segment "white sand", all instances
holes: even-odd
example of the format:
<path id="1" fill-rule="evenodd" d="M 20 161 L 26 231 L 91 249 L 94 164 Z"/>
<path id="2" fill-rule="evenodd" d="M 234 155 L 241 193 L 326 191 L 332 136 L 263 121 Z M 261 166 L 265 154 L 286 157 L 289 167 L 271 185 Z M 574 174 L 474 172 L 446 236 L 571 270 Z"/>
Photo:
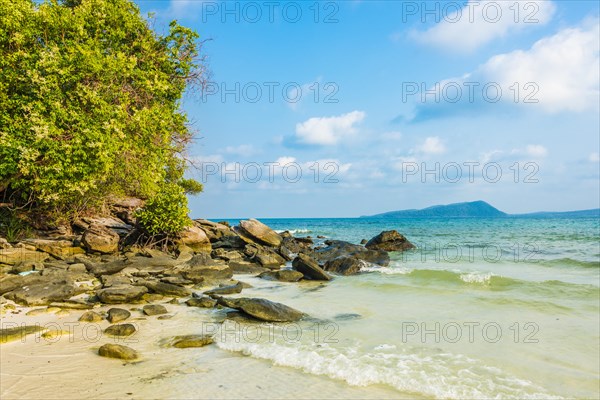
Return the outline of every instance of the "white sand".
<path id="1" fill-rule="evenodd" d="M 100 331 L 110 325 L 105 321 L 98 323 L 78 323 L 78 319 L 84 311 L 72 310 L 69 315 L 59 317 L 53 314 L 30 316 L 24 315 L 31 308 L 22 308 L 20 313 L 5 312 L 1 319 L 2 328 L 23 324 L 32 325 L 38 323 L 51 329 L 71 330 L 72 335 L 65 335 L 53 340 L 44 339 L 38 334 L 27 336 L 24 341 L 16 341 L 0 345 L 0 399 L 111 399 L 120 398 L 231 399 L 320 398 L 353 399 L 415 398 L 382 386 L 356 387 L 325 377 L 306 374 L 294 369 L 273 366 L 268 362 L 224 351 L 213 345 L 202 348 L 175 349 L 160 347 L 160 340 L 169 336 L 203 333 L 203 322 L 205 329 L 212 329 L 210 311 L 181 305 L 164 304 L 174 318 L 164 320 L 143 316 L 141 311 L 132 311 L 132 318 L 121 323 L 136 323 L 139 332 L 127 339 L 120 339 L 115 342 L 129 346 L 141 353 L 141 361 L 130 363 L 98 356 L 97 351 L 102 344 L 115 343 L 114 339 L 102 335 Z M 140 305 L 118 306 L 129 310 Z M 104 307 L 94 311 L 106 310 L 111 307 Z"/>

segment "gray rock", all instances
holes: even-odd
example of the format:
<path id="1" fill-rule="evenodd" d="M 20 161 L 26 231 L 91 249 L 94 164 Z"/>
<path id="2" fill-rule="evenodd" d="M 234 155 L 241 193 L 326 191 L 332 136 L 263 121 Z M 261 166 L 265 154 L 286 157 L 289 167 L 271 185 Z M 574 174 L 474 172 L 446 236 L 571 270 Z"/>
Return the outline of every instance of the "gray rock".
<path id="1" fill-rule="evenodd" d="M 4 295 L 8 299 L 13 301 L 19 304 L 28 306 L 47 305 L 53 302 L 65 301 L 76 294 L 76 290 L 72 283 L 69 283 L 65 281 L 50 281 L 46 283 L 39 283 L 28 286 L 23 286 Z"/>
<path id="2" fill-rule="evenodd" d="M 124 309 L 118 308 L 112 308 L 108 310 L 107 320 L 111 323 L 116 323 L 127 319 L 131 316 L 130 312 Z"/>
<path id="3" fill-rule="evenodd" d="M 99 348 L 98 354 L 104 357 L 120 359 L 125 360 L 134 360 L 139 357 L 138 353 L 133 349 L 129 347 L 117 344 L 105 344 Z"/>
<path id="4" fill-rule="evenodd" d="M 368 264 L 364 261 L 353 257 L 339 257 L 325 262 L 324 268 L 326 271 L 335 273 L 343 275 L 351 275 L 359 273 L 362 267 L 366 266 Z"/>
<path id="5" fill-rule="evenodd" d="M 227 264 L 234 274 L 252 274 L 264 272 L 270 270 L 260 265 L 258 262 L 245 261 L 231 261 Z"/>
<path id="6" fill-rule="evenodd" d="M 240 310 L 253 317 L 260 320 L 270 322 L 291 322 L 299 320 L 305 316 L 305 314 L 286 305 L 259 298 L 239 298 L 235 299 L 225 298 L 219 298 L 218 301 L 223 306 Z"/>
<path id="7" fill-rule="evenodd" d="M 146 305 L 143 307 L 143 311 L 146 315 L 150 316 L 166 314 L 168 313 L 168 310 L 162 305 L 158 305 L 154 304 L 152 305 Z"/>
<path id="8" fill-rule="evenodd" d="M 162 282 L 146 281 L 142 283 L 144 286 L 153 292 L 163 295 L 177 297 L 185 297 L 191 295 L 191 291 L 184 287 L 172 284 Z"/>
<path id="9" fill-rule="evenodd" d="M 144 286 L 118 285 L 97 291 L 97 295 L 101 302 L 108 304 L 112 304 L 127 303 L 140 298 L 146 293 L 148 292 L 148 289 Z"/>
<path id="10" fill-rule="evenodd" d="M 210 295 L 219 295 L 234 294 L 241 293 L 244 287 L 242 283 L 238 282 L 234 285 L 224 286 L 212 289 L 205 292 L 205 294 Z"/>
<path id="11" fill-rule="evenodd" d="M 302 279 L 305 276 L 301 272 L 293 270 L 289 270 L 285 270 L 273 271 L 264 272 L 259 275 L 259 277 L 264 279 L 271 280 L 275 280 L 285 282 L 296 282 Z"/>
<path id="12" fill-rule="evenodd" d="M 117 337 L 123 337 L 130 336 L 137 331 L 136 327 L 132 324 L 127 323 L 123 324 L 112 325 L 105 329 L 104 332 L 107 335 Z"/>
<path id="13" fill-rule="evenodd" d="M 319 262 L 323 264 L 338 257 L 351 257 L 382 266 L 386 266 L 389 264 L 390 260 L 388 253 L 382 250 L 369 250 L 362 246 L 343 241 L 333 240 L 329 240 L 324 243 L 328 246 L 316 250 L 313 254 L 314 258 Z"/>
<path id="14" fill-rule="evenodd" d="M 384 231 L 379 234 L 368 241 L 365 245 L 366 248 L 371 250 L 396 251 L 403 251 L 415 248 L 415 246 L 405 238 L 405 237 L 395 230 L 388 231 Z"/>
<path id="15" fill-rule="evenodd" d="M 331 276 L 321 268 L 315 260 L 309 256 L 304 254 L 299 254 L 293 262 L 292 265 L 295 269 L 303 274 L 305 278 L 313 280 L 332 280 Z"/>
<path id="16" fill-rule="evenodd" d="M 99 277 L 103 275 L 112 275 L 117 273 L 127 267 L 130 263 L 122 260 L 118 260 L 105 263 L 94 263 L 84 259 L 84 263 L 88 271 L 94 275 Z"/>

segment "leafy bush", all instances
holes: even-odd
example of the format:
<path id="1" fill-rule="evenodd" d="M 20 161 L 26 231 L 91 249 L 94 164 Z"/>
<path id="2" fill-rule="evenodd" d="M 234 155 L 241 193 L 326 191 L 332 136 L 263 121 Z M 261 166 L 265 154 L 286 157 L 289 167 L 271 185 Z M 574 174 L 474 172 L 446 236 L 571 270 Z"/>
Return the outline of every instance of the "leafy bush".
<path id="1" fill-rule="evenodd" d="M 173 235 L 179 232 L 191 224 L 191 220 L 187 217 L 187 199 L 184 190 L 181 186 L 174 184 L 164 184 L 158 193 L 147 202 L 143 209 L 136 212 L 136 217 L 139 223 L 146 232 L 151 235 Z"/>
<path id="2" fill-rule="evenodd" d="M 49 216 L 49 220 L 60 218 L 73 212 L 97 209 L 111 196 L 130 196 L 159 199 L 163 196 L 192 188 L 197 192 L 202 186 L 183 179 L 185 167 L 181 155 L 192 138 L 186 115 L 179 109 L 182 96 L 187 87 L 203 83 L 205 71 L 200 62 L 197 33 L 172 21 L 167 34 L 161 35 L 151 30 L 151 22 L 142 17 L 137 6 L 130 0 L 49 0 L 42 2 L 31 0 L 0 0 L 0 200 L 19 206 L 29 205 L 33 211 Z M 187 213 L 186 204 L 179 197 L 173 207 L 183 207 L 172 215 Z M 169 230 L 180 222 L 163 223 Z M 171 186 L 180 184 L 186 187 L 176 190 Z"/>

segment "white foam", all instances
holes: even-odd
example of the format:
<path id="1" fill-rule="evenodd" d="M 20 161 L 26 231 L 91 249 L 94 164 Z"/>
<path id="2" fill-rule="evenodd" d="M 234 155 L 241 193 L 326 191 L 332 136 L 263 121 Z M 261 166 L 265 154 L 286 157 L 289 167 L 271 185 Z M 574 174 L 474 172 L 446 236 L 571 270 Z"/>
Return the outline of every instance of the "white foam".
<path id="1" fill-rule="evenodd" d="M 460 279 L 465 282 L 470 283 L 487 284 L 491 281 L 489 280 L 495 275 L 490 272 L 486 273 L 475 272 L 471 272 L 469 273 L 465 273 L 460 275 Z"/>
<path id="2" fill-rule="evenodd" d="M 278 343 L 271 341 L 266 343 L 246 342 L 240 336 L 234 337 L 228 336 L 217 340 L 218 347 L 229 351 L 240 352 L 245 355 L 260 359 L 270 360 L 274 365 L 292 367 L 314 375 L 324 375 L 334 379 L 342 380 L 353 386 L 365 386 L 377 384 L 387 385 L 405 393 L 416 393 L 435 398 L 504 398 L 537 399 L 560 398 L 548 394 L 541 388 L 532 383 L 508 375 L 496 368 L 481 366 L 479 362 L 464 356 L 441 353 L 425 355 L 417 351 L 404 353 L 389 345 L 377 346 L 375 353 L 366 353 L 355 347 L 335 348 L 326 344 Z"/>
<path id="3" fill-rule="evenodd" d="M 274 232 L 281 233 L 288 231 L 291 235 L 296 234 L 311 233 L 312 231 L 308 229 L 289 229 L 285 230 L 277 230 Z"/>
<path id="4" fill-rule="evenodd" d="M 369 265 L 364 265 L 366 266 L 361 267 L 360 272 L 377 272 L 383 274 L 388 274 L 392 275 L 399 274 L 405 275 L 411 273 L 414 269 L 403 267 L 385 267 Z"/>

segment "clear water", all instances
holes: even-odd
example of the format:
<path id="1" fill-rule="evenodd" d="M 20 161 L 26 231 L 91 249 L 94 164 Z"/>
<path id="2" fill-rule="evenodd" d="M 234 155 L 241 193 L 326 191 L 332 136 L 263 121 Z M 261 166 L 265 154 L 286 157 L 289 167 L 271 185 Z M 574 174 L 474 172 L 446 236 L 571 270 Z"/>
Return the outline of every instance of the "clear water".
<path id="1" fill-rule="evenodd" d="M 417 250 L 403 253 L 391 253 L 392 262 L 385 268 L 373 266 L 356 276 L 338 277 L 330 282 L 276 283 L 249 277 L 245 279 L 255 287 L 243 293 L 283 302 L 310 314 L 311 318 L 296 324 L 236 326 L 218 339 L 220 347 L 312 374 L 323 375 L 354 385 L 384 385 L 405 393 L 431 398 L 600 398 L 600 221 L 596 219 L 511 218 L 507 219 L 415 219 L 397 220 L 373 219 L 264 219 L 265 223 L 277 231 L 289 230 L 297 236 L 323 236 L 357 243 L 384 230 L 396 229 L 417 245 Z"/>

